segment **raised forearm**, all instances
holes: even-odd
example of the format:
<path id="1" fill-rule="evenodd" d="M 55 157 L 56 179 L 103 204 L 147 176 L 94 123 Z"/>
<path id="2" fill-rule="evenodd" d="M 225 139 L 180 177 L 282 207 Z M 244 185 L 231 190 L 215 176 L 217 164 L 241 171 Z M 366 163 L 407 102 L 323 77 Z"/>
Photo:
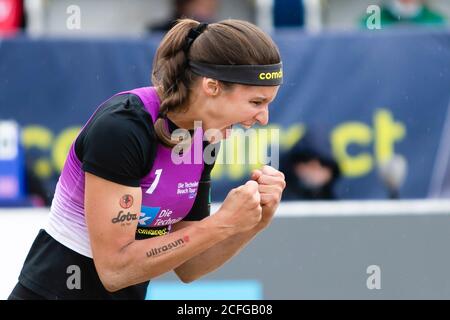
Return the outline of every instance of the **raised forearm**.
<path id="1" fill-rule="evenodd" d="M 193 257 L 199 254 L 230 236 L 230 231 L 214 223 L 212 216 L 197 224 L 164 236 L 143 240 L 134 241 L 125 247 L 116 255 L 110 258 L 115 262 L 109 264 L 113 266 L 104 277 L 103 282 L 109 291 L 114 291 L 139 283 L 143 282 L 158 276 L 177 267 Z"/>
<path id="2" fill-rule="evenodd" d="M 108 212 L 109 206 L 98 208 L 92 198 L 85 201 L 88 205 L 88 212 L 91 237 L 91 244 L 94 261 L 101 280 L 107 290 L 114 291 L 149 280 L 175 268 L 226 239 L 251 229 L 261 221 L 261 211 L 260 200 L 257 183 L 249 180 L 245 185 L 232 189 L 219 210 L 216 214 L 196 223 L 164 236 L 143 240 L 134 241 L 134 233 L 137 223 L 136 218 L 138 213 L 129 213 L 135 223 L 117 225 L 112 221 L 113 226 L 107 225 L 105 230 L 98 227 L 101 216 L 92 213 L 96 212 Z M 134 196 L 138 197 L 138 190 L 132 189 L 125 191 L 133 192 Z M 237 248 L 244 241 L 240 240 L 233 247 Z M 122 191 L 122 186 L 116 192 Z M 114 231 L 115 237 L 110 236 Z M 190 279 L 190 275 L 185 279 Z"/>

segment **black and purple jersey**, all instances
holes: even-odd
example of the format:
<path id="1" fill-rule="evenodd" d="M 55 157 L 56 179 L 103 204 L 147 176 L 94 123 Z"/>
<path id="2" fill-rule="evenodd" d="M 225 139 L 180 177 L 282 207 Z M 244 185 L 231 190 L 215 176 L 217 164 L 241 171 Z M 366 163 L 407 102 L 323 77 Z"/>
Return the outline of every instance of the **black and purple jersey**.
<path id="1" fill-rule="evenodd" d="M 153 164 L 147 174 L 143 175 L 139 182 L 127 181 L 121 183 L 136 186 L 138 182 L 142 190 L 142 201 L 141 214 L 137 230 L 138 238 L 155 235 L 160 235 L 170 231 L 170 227 L 188 215 L 195 201 L 204 166 L 203 159 L 195 161 L 196 148 L 200 148 L 200 154 L 203 155 L 203 135 L 202 128 L 200 127 L 193 133 L 192 146 L 187 152 L 191 159 L 190 164 L 178 164 L 171 160 L 172 149 L 156 143 L 156 152 L 153 158 Z M 45 229 L 52 237 L 73 250 L 88 257 L 92 257 L 84 212 L 84 170 L 97 174 L 108 179 L 109 175 L 103 171 L 109 170 L 96 163 L 92 163 L 98 160 L 79 159 L 76 152 L 75 142 L 71 148 L 57 185 L 48 224 Z M 159 107 L 159 99 L 154 88 L 150 87 L 146 87 L 120 93 L 118 95 L 132 94 L 138 97 L 153 121 L 157 118 Z M 89 135 L 91 121 L 101 121 L 101 116 L 96 118 L 95 114 L 88 122 L 84 128 Z M 109 141 L 114 146 L 115 141 Z"/>

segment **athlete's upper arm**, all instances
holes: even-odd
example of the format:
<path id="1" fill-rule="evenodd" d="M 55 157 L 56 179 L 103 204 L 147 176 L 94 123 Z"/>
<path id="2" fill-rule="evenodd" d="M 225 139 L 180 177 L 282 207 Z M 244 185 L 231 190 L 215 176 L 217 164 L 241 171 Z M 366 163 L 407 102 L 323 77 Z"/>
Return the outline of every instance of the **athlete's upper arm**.
<path id="1" fill-rule="evenodd" d="M 128 244 L 135 240 L 135 232 L 141 209 L 141 194 L 140 181 L 153 161 L 153 154 L 156 149 L 156 145 L 151 134 L 152 124 L 150 116 L 142 110 L 139 105 L 130 105 L 130 100 L 121 101 L 127 97 L 122 97 L 123 99 L 112 104 L 100 114 L 94 117 L 89 125 L 83 132 L 78 144 L 79 150 L 79 155 L 85 175 L 85 199 L 84 203 L 85 213 L 94 260 L 100 275 L 105 270 L 117 268 L 117 261 L 125 261 L 121 259 L 115 259 L 116 255 Z"/>
<path id="2" fill-rule="evenodd" d="M 85 214 L 94 261 L 101 278 L 106 274 L 114 270 L 121 269 L 116 264 L 122 249 L 135 240 L 135 233 L 141 209 L 141 199 L 142 195 L 140 187 L 132 187 L 118 184 L 104 179 L 86 172 L 85 175 Z"/>

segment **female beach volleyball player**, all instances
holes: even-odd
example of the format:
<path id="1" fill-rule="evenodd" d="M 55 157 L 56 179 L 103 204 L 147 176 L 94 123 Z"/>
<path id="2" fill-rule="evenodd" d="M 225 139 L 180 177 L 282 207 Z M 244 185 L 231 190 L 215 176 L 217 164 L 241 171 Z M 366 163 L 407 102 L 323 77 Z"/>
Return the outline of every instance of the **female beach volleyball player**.
<path id="1" fill-rule="evenodd" d="M 157 50 L 153 66 L 152 80 L 154 87 L 146 87 L 119 93 L 103 103 L 89 120 L 72 145 L 56 189 L 47 226 L 40 231 L 30 250 L 10 299 L 144 299 L 148 281 L 173 269 L 183 282 L 190 282 L 216 269 L 233 256 L 259 232 L 268 226 L 279 203 L 285 184 L 283 174 L 269 166 L 253 171 L 249 182 L 230 191 L 215 215 L 209 215 L 210 172 L 214 163 L 204 161 L 176 163 L 172 160 L 175 141 L 171 132 L 182 129 L 192 134 L 188 147 L 177 154 L 193 158 L 193 148 L 200 143 L 200 149 L 215 145 L 212 139 L 203 143 L 205 130 L 212 129 L 224 134 L 234 123 L 249 127 L 256 123 L 264 125 L 268 123 L 268 105 L 275 97 L 282 80 L 281 61 L 279 51 L 271 39 L 252 23 L 236 20 L 227 20 L 209 25 L 184 18 L 168 32 Z M 194 121 L 201 121 L 201 126 L 194 126 Z"/>

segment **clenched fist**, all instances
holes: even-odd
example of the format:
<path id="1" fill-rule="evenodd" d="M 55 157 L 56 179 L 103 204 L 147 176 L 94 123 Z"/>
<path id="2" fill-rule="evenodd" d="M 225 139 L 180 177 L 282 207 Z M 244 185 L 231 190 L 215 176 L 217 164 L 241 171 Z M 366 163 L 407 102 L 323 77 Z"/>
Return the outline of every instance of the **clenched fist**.
<path id="1" fill-rule="evenodd" d="M 259 227 L 263 228 L 267 227 L 270 223 L 279 204 L 281 200 L 282 193 L 286 185 L 284 174 L 270 166 L 265 165 L 262 169 L 258 170 L 254 170 L 251 175 L 251 179 L 257 182 L 261 200 L 260 203 L 262 207 L 262 218 L 259 224 Z"/>
<path id="2" fill-rule="evenodd" d="M 221 206 L 215 217 L 220 220 L 221 225 L 226 227 L 233 228 L 233 233 L 237 233 L 247 231 L 253 228 L 261 221 L 262 215 L 261 197 L 260 195 L 258 183 L 254 181 L 248 181 L 243 185 L 230 191 Z"/>

